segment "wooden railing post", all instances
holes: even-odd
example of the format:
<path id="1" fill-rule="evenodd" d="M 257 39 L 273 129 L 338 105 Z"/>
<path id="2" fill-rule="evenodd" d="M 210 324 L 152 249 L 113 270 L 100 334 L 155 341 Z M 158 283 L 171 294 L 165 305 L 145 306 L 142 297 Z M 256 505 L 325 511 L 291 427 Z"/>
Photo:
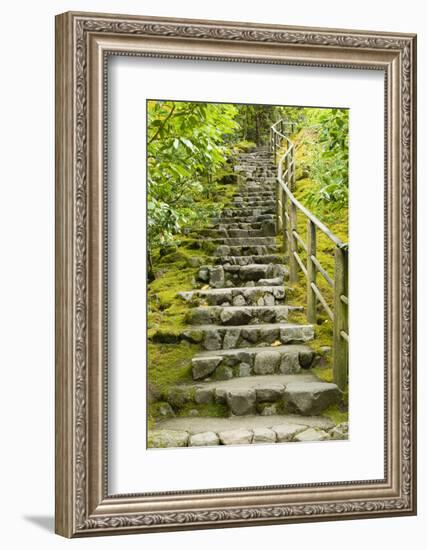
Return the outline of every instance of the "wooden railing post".
<path id="1" fill-rule="evenodd" d="M 347 383 L 348 369 L 348 345 L 345 338 L 340 334 L 343 332 L 348 334 L 348 307 L 344 302 L 341 297 L 348 297 L 348 254 L 347 249 L 336 247 L 335 252 L 335 267 L 334 290 L 334 320 L 333 343 L 333 375 L 334 381 L 343 391 Z"/>
<path id="2" fill-rule="evenodd" d="M 273 132 L 273 154 L 274 164 L 276 164 L 276 132 Z"/>
<path id="3" fill-rule="evenodd" d="M 297 261 L 293 252 L 297 252 L 297 241 L 294 235 L 294 231 L 296 231 L 297 227 L 297 209 L 295 205 L 292 201 L 288 201 L 290 202 L 289 207 L 290 224 L 289 231 L 289 279 L 291 283 L 296 283 L 298 279 L 298 266 Z"/>
<path id="4" fill-rule="evenodd" d="M 283 198 L 284 193 L 281 185 L 278 179 L 276 182 L 276 234 L 280 234 L 282 230 L 283 226 L 283 216 L 282 212 Z"/>
<path id="5" fill-rule="evenodd" d="M 312 283 L 316 284 L 316 280 L 317 270 L 315 265 L 312 260 L 312 256 L 316 257 L 316 226 L 309 218 L 307 221 L 307 319 L 309 323 L 315 324 L 317 320 L 317 302 L 316 295 L 311 285 Z"/>
<path id="6" fill-rule="evenodd" d="M 283 193 L 282 206 L 282 225 L 284 254 L 285 254 L 289 251 L 288 234 L 287 208 L 287 202 L 288 204 L 287 195 L 284 191 Z"/>
<path id="7" fill-rule="evenodd" d="M 290 162 L 289 167 L 290 179 L 290 183 L 289 188 L 290 188 L 292 192 L 295 188 L 295 163 L 294 146 L 292 145 L 290 149 Z"/>

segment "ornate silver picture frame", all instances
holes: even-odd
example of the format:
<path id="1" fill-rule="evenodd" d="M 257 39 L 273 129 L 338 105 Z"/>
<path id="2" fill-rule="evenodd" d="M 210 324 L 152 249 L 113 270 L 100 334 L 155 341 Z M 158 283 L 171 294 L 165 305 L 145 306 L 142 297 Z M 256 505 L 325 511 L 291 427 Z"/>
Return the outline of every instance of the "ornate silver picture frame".
<path id="1" fill-rule="evenodd" d="M 409 34 L 309 28 L 234 22 L 187 20 L 69 12 L 56 17 L 56 511 L 56 533 L 69 537 L 212 528 L 409 515 L 416 514 L 416 125 L 416 36 Z M 375 70 L 384 72 L 385 172 L 385 256 L 384 277 L 387 281 L 385 320 L 385 376 L 384 478 L 361 481 L 332 482 L 118 495 L 108 492 L 108 437 L 106 289 L 107 249 L 106 245 L 107 63 L 109 56 L 133 56 L 250 63 L 255 72 L 259 64 L 271 64 Z"/>

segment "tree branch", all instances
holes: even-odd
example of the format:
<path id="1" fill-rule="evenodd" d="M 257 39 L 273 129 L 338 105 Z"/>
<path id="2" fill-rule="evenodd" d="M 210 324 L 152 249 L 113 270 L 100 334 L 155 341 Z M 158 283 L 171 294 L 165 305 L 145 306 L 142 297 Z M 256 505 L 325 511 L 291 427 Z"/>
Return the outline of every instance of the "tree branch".
<path id="1" fill-rule="evenodd" d="M 175 109 L 175 105 L 174 103 L 169 113 L 165 118 L 162 125 L 159 128 L 152 138 L 148 141 L 148 145 L 157 138 L 158 135 L 165 126 L 168 120 L 169 120 L 173 113 Z"/>

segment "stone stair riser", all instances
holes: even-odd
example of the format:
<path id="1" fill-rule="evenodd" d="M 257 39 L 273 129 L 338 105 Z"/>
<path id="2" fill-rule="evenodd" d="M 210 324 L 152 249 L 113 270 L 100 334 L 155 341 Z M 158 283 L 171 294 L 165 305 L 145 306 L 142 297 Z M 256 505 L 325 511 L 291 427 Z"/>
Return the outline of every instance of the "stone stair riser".
<path id="1" fill-rule="evenodd" d="M 195 356 L 192 361 L 192 373 L 193 379 L 199 381 L 208 379 L 227 380 L 238 377 L 280 374 L 295 374 L 300 372 L 304 369 L 308 369 L 314 364 L 315 354 L 309 347 L 287 345 L 278 347 L 262 348 L 232 350 L 228 353 L 218 351 L 208 354 Z"/>
<path id="2" fill-rule="evenodd" d="M 211 306 L 218 305 L 227 306 L 225 305 L 243 306 L 247 305 L 254 306 L 260 305 L 260 298 L 263 298 L 264 305 L 270 306 L 283 304 L 285 297 L 285 288 L 272 286 L 259 287 L 256 286 L 252 287 L 239 287 L 220 289 L 197 290 L 186 292 L 181 292 L 180 295 L 183 299 L 195 306 L 200 305 L 209 305 Z"/>
<path id="3" fill-rule="evenodd" d="M 313 339 L 314 335 L 313 327 L 309 325 L 284 326 L 277 323 L 277 326 L 263 325 L 252 325 L 233 327 L 216 326 L 212 325 L 190 327 L 183 332 L 181 337 L 191 342 L 200 344 L 204 350 L 213 350 L 228 349 L 262 345 L 269 346 L 274 343 L 284 344 L 305 343 Z"/>
<path id="4" fill-rule="evenodd" d="M 213 252 L 214 256 L 236 256 L 255 255 L 262 256 L 272 254 L 276 254 L 280 251 L 278 244 L 260 245 L 252 245 L 232 246 L 224 244 L 225 245 L 219 245 Z"/>
<path id="5" fill-rule="evenodd" d="M 280 264 L 284 265 L 286 260 L 285 256 L 278 254 L 271 254 L 267 255 L 243 256 L 230 256 L 212 257 L 208 259 L 215 265 L 236 265 L 243 266 L 247 265 L 260 263 L 261 264 Z"/>
<path id="6" fill-rule="evenodd" d="M 257 282 L 259 286 L 263 285 L 272 286 L 282 286 L 284 279 L 288 277 L 288 270 L 279 264 L 261 264 L 251 264 L 243 266 L 237 265 L 205 265 L 200 267 L 195 278 L 203 283 L 208 284 L 213 288 L 238 287 L 245 286 L 249 282 Z M 267 305 L 262 302 L 257 305 Z"/>
<path id="7" fill-rule="evenodd" d="M 320 414 L 332 405 L 338 403 L 341 397 L 341 392 L 335 384 L 323 383 L 307 383 L 305 388 L 299 389 L 299 383 L 284 384 L 268 382 L 264 384 L 260 383 L 254 387 L 248 387 L 241 389 L 229 389 L 220 383 L 217 387 L 210 385 L 198 385 L 185 388 L 181 387 L 173 388 L 165 394 L 164 399 L 178 412 L 183 405 L 205 405 L 215 403 L 226 407 L 230 416 L 262 415 L 267 416 L 289 414 L 299 414 L 309 416 L 316 416 Z"/>
<path id="8" fill-rule="evenodd" d="M 189 324 L 200 325 L 214 324 L 217 325 L 234 326 L 250 324 L 273 323 L 287 321 L 289 313 L 289 306 L 274 306 L 270 307 L 264 306 L 252 306 L 233 307 L 211 306 L 201 307 L 192 308 L 187 316 L 186 320 Z"/>
<path id="9" fill-rule="evenodd" d="M 221 217 L 212 218 L 212 222 L 215 226 L 217 224 L 226 226 L 227 225 L 234 225 L 238 223 L 261 223 L 264 221 L 275 221 L 275 214 L 267 214 L 263 213 L 259 215 L 241 217 L 243 216 L 237 216 L 233 218 L 227 218 L 220 216 Z"/>

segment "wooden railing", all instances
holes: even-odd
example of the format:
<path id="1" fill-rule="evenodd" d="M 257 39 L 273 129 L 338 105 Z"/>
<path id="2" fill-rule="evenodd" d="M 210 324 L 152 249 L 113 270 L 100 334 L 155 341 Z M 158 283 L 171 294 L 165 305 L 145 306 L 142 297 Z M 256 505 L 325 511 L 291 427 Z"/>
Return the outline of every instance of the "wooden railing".
<path id="1" fill-rule="evenodd" d="M 342 389 L 346 387 L 348 374 L 348 348 L 349 338 L 348 315 L 348 263 L 349 251 L 348 244 L 344 243 L 335 235 L 309 210 L 296 199 L 292 192 L 295 186 L 295 145 L 288 136 L 296 132 L 296 123 L 280 120 L 270 127 L 270 147 L 277 169 L 276 203 L 277 207 L 276 213 L 277 233 L 283 235 L 285 252 L 289 257 L 289 278 L 291 283 L 298 282 L 298 271 L 301 270 L 307 281 L 306 312 L 308 323 L 317 324 L 317 305 L 321 305 L 333 324 L 333 370 L 334 382 Z M 322 232 L 334 245 L 334 273 L 332 277 L 320 262 L 316 254 L 318 230 Z M 333 291 L 333 299 L 327 300 L 317 284 L 317 275 L 320 274 Z M 298 213 L 306 218 L 307 229 L 305 241 L 298 231 Z M 301 259 L 300 249 L 305 251 L 306 260 Z"/>

